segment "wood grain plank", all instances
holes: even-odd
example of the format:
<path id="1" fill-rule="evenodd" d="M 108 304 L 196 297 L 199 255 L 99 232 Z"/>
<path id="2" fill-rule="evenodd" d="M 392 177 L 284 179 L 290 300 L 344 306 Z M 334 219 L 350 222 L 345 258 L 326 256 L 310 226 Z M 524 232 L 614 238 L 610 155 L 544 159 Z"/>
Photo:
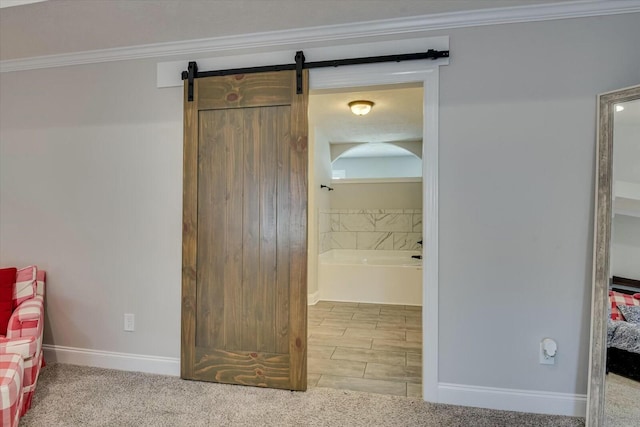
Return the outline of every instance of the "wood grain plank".
<path id="1" fill-rule="evenodd" d="M 307 373 L 306 354 L 307 326 L 307 181 L 308 155 L 308 70 L 303 70 L 303 94 L 296 94 L 295 73 L 290 73 L 292 97 L 291 110 L 291 135 L 290 142 L 291 146 L 290 169 L 290 196 L 291 200 L 289 244 L 291 249 L 290 258 L 290 331 L 289 335 L 290 343 L 290 368 L 291 388 L 295 390 L 306 390 Z"/>
<path id="2" fill-rule="evenodd" d="M 244 167 L 243 171 L 244 177 L 244 203 L 242 219 L 243 223 L 243 266 L 242 289 L 243 294 L 242 345 L 241 350 L 255 351 L 257 346 L 257 333 L 262 313 L 257 309 L 260 302 L 257 295 L 258 289 L 260 249 L 260 193 L 260 165 L 259 161 L 261 148 L 259 139 L 260 133 L 261 118 L 260 109 L 255 108 L 244 110 L 244 132 L 243 136 L 244 152 Z"/>
<path id="3" fill-rule="evenodd" d="M 276 331 L 275 327 L 276 297 L 276 271 L 277 265 L 276 230 L 277 165 L 277 123 L 278 107 L 266 107 L 261 109 L 262 115 L 260 123 L 260 143 L 261 147 L 259 161 L 260 203 L 260 252 L 258 293 L 258 300 L 261 305 L 260 310 L 256 310 L 262 315 L 258 322 L 259 327 L 256 351 L 276 353 Z"/>
<path id="4" fill-rule="evenodd" d="M 255 76 L 232 76 L 196 80 L 194 103 L 185 103 L 185 171 L 184 184 L 182 371 L 185 378 L 299 390 L 306 390 L 307 314 L 306 262 L 307 244 L 307 113 L 308 71 L 304 74 L 305 95 L 295 95 L 295 72 L 278 72 Z"/>
<path id="5" fill-rule="evenodd" d="M 289 105 L 291 101 L 290 78 L 291 72 L 269 72 L 265 73 L 243 75 L 243 74 L 198 79 L 199 85 L 198 109 L 219 109 Z"/>
<path id="6" fill-rule="evenodd" d="M 242 351 L 226 351 L 213 348 L 203 348 L 197 347 L 196 354 L 195 372 L 198 379 L 215 382 L 287 389 L 289 388 L 289 354 L 278 354 Z"/>
<path id="7" fill-rule="evenodd" d="M 241 285 L 243 272 L 243 224 L 242 220 L 243 204 L 243 166 L 244 162 L 243 127 L 243 114 L 241 110 L 225 110 L 227 121 L 224 134 L 227 165 L 225 197 L 226 203 L 225 220 L 227 240 L 224 249 L 224 317 L 224 324 L 225 330 L 224 345 L 220 344 L 218 348 L 232 350 L 241 348 L 242 342 L 243 294 Z"/>
<path id="8" fill-rule="evenodd" d="M 193 378 L 194 367 L 195 327 L 196 285 L 197 233 L 197 161 L 198 145 L 197 134 L 198 126 L 197 122 L 198 114 L 196 103 L 187 101 L 187 83 L 185 80 L 184 89 L 183 168 L 183 220 L 182 243 L 182 301 L 181 306 L 182 310 L 181 329 L 181 378 Z"/>
<path id="9" fill-rule="evenodd" d="M 226 211 L 225 193 L 226 189 L 226 149 L 225 144 L 228 115 L 225 111 L 201 111 L 199 115 L 198 184 L 198 207 L 197 282 L 196 346 L 205 346 L 224 345 L 224 284 L 223 275 L 225 266 L 224 258 L 220 256 L 224 251 L 227 240 L 225 223 Z"/>
<path id="10" fill-rule="evenodd" d="M 276 221 L 277 235 L 277 251 L 276 292 L 277 306 L 275 315 L 276 329 L 276 353 L 289 353 L 289 328 L 290 286 L 290 247 L 288 243 L 289 234 L 290 188 L 290 106 L 278 108 L 278 128 L 279 140 L 277 146 L 278 159 L 277 168 L 277 217 Z"/>

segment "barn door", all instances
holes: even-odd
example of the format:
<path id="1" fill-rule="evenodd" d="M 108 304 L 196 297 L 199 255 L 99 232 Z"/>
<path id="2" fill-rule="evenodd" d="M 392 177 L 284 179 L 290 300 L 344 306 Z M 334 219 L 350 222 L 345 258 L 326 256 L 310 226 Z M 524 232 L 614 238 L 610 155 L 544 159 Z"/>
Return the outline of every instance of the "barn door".
<path id="1" fill-rule="evenodd" d="M 188 379 L 296 390 L 306 390 L 306 325 L 307 291 L 306 279 L 307 225 L 307 127 L 308 74 L 305 70 L 303 94 L 296 94 L 295 71 L 281 71 L 253 74 L 201 78 L 195 80 L 193 101 L 187 101 L 187 85 L 185 81 L 182 307 L 181 377 Z"/>

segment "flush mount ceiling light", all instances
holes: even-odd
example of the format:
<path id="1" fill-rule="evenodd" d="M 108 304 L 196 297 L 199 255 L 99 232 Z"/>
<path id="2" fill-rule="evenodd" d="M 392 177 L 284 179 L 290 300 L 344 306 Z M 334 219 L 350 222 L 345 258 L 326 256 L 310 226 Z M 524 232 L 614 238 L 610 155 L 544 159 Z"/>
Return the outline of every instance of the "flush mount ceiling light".
<path id="1" fill-rule="evenodd" d="M 616 105 L 615 107 L 615 111 L 618 112 L 620 112 L 624 110 L 624 106 L 620 105 Z"/>
<path id="2" fill-rule="evenodd" d="M 374 104 L 373 102 L 365 100 L 357 100 L 347 103 L 353 114 L 361 116 L 368 114 L 371 110 Z"/>

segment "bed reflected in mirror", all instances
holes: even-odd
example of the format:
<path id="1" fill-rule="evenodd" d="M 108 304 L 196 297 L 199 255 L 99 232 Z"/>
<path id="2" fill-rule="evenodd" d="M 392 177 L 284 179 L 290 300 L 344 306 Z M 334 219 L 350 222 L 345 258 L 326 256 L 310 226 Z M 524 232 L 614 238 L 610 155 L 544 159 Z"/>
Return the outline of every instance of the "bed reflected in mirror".
<path id="1" fill-rule="evenodd" d="M 596 192 L 596 216 L 591 350 L 587 426 L 637 426 L 640 419 L 640 323 L 640 86 L 599 95 L 598 177 Z"/>
<path id="2" fill-rule="evenodd" d="M 611 312 L 607 327 L 607 351 L 605 385 L 605 426 L 640 425 L 640 211 L 640 99 L 615 104 L 613 114 L 613 157 L 612 206 L 613 212 L 610 257 L 610 264 L 612 278 L 609 299 L 611 303 Z"/>

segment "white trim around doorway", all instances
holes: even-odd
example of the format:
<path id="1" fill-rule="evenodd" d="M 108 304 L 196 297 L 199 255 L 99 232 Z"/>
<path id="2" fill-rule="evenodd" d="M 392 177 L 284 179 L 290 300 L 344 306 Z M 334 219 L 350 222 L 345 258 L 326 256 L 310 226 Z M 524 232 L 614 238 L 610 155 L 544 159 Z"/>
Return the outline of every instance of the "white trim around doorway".
<path id="1" fill-rule="evenodd" d="M 448 57 L 436 60 L 419 60 L 394 63 L 380 63 L 332 68 L 310 69 L 309 87 L 312 91 L 400 84 L 422 84 L 424 89 L 423 108 L 423 239 L 423 356 L 423 397 L 425 401 L 439 403 L 438 368 L 438 256 L 439 251 L 438 232 L 438 153 L 439 67 L 449 63 Z M 377 41 L 316 47 L 303 50 L 308 60 L 315 61 L 342 58 L 385 55 L 425 51 L 429 49 L 449 50 L 449 36 L 436 36 L 432 37 L 402 39 L 390 41 Z M 197 58 L 198 66 L 204 71 L 211 69 L 223 69 L 291 62 L 295 51 L 284 49 L 244 55 L 221 56 L 213 58 Z M 174 87 L 183 85 L 179 71 L 186 69 L 188 60 L 161 62 L 157 64 L 157 87 Z M 307 299 L 312 305 L 319 296 L 313 292 Z M 313 200 L 312 184 L 310 175 L 310 187 L 309 200 Z"/>
<path id="2" fill-rule="evenodd" d="M 439 77 L 439 66 L 448 64 L 448 60 L 432 61 L 412 61 L 397 63 L 371 64 L 359 66 L 341 67 L 334 69 L 310 69 L 310 90 L 334 89 L 393 84 L 422 83 L 424 88 L 423 111 L 423 231 L 424 242 L 423 249 L 423 354 L 422 372 L 423 400 L 435 403 L 439 401 L 438 390 L 438 250 L 438 145 Z"/>

